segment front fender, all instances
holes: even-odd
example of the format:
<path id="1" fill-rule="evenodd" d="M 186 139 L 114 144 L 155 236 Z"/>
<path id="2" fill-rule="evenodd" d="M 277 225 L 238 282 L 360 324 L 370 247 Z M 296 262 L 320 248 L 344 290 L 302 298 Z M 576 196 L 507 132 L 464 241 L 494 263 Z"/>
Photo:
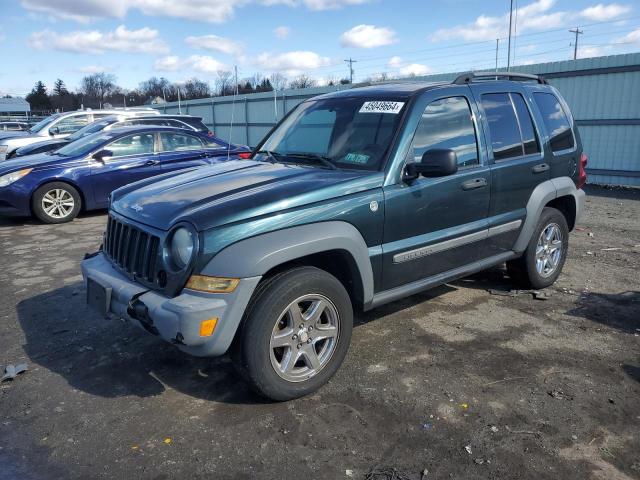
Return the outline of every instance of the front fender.
<path id="1" fill-rule="evenodd" d="M 262 276 L 273 268 L 288 262 L 310 255 L 333 250 L 345 251 L 352 257 L 360 277 L 364 305 L 369 304 L 373 298 L 374 284 L 373 273 L 367 246 L 360 232 L 351 224 L 341 221 L 326 221 L 283 229 L 249 238 L 228 246 L 213 257 L 201 271 L 202 275 L 239 278 Z"/>

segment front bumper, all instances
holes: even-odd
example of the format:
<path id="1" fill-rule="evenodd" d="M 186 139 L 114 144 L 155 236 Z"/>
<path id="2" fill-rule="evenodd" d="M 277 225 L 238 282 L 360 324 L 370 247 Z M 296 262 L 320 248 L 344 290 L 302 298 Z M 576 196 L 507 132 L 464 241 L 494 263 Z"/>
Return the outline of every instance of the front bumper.
<path id="1" fill-rule="evenodd" d="M 30 194 L 29 190 L 17 184 L 21 182 L 19 181 L 5 187 L 0 187 L 0 216 L 31 216 L 30 199 Z"/>
<path id="2" fill-rule="evenodd" d="M 230 346 L 252 294 L 261 277 L 242 278 L 234 292 L 227 294 L 214 294 L 184 289 L 178 297 L 170 298 L 137 284 L 115 270 L 103 252 L 82 261 L 82 271 L 85 282 L 90 278 L 100 284 L 111 289 L 109 312 L 114 315 L 126 319 L 135 325 L 159 336 L 169 342 L 176 344 L 181 350 L 196 356 L 216 356 L 224 354 Z M 202 337 L 199 332 L 201 321 L 218 317 L 218 323 L 212 336 Z M 145 311 L 143 316 L 138 313 Z"/>

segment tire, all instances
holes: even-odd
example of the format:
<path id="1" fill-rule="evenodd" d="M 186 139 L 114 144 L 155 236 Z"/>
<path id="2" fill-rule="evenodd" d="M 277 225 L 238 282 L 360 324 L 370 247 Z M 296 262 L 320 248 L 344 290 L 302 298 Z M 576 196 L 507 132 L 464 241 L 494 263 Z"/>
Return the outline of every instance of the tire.
<path id="1" fill-rule="evenodd" d="M 246 311 L 232 348 L 232 357 L 236 369 L 248 384 L 259 394 L 271 400 L 284 401 L 304 396 L 316 391 L 330 379 L 342 364 L 349 347 L 353 325 L 353 313 L 350 298 L 343 285 L 333 276 L 322 270 L 312 267 L 297 267 L 264 280 L 258 287 Z M 317 320 L 308 320 L 315 311 Z M 314 335 L 322 335 L 320 339 Z"/>
<path id="2" fill-rule="evenodd" d="M 52 182 L 42 186 L 35 191 L 32 197 L 32 209 L 35 216 L 45 223 L 54 224 L 69 222 L 76 218 L 82 207 L 81 198 L 77 190 L 72 186 L 63 182 Z M 55 201 L 59 201 L 56 207 Z"/>
<path id="3" fill-rule="evenodd" d="M 536 228 L 524 253 L 520 258 L 507 262 L 507 270 L 510 277 L 518 284 L 526 288 L 541 289 L 548 287 L 554 283 L 560 274 L 565 263 L 568 249 L 569 230 L 566 219 L 559 210 L 549 207 L 545 207 L 542 212 Z M 550 240 L 543 240 L 542 235 L 544 231 L 546 239 L 551 235 Z M 545 249 L 538 253 L 539 261 L 536 253 L 540 248 Z"/>

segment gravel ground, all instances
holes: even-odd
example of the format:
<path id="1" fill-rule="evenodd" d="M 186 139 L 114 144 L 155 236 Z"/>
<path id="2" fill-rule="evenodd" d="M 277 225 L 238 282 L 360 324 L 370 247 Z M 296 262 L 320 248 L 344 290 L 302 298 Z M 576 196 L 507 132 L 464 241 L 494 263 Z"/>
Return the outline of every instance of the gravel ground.
<path id="1" fill-rule="evenodd" d="M 47 226 L 30 221 L 0 220 L 0 366 L 27 361 L 30 371 L 0 385 L 0 479 L 142 478 L 146 479 L 199 478 L 232 479 L 314 478 L 324 479 L 361 478 L 382 479 L 384 469 L 395 469 L 406 478 L 640 479 L 640 192 L 591 188 L 586 215 L 571 237 L 569 259 L 557 284 L 546 290 L 549 299 L 535 299 L 531 293 L 509 293 L 511 286 L 501 269 L 485 272 L 355 317 L 357 322 L 348 359 L 332 381 L 313 396 L 286 403 L 266 403 L 255 396 L 236 378 L 228 359 L 195 359 L 123 322 L 101 319 L 85 307 L 79 264 L 84 253 L 96 250 L 105 221 L 105 212 L 85 215 L 69 225 Z"/>

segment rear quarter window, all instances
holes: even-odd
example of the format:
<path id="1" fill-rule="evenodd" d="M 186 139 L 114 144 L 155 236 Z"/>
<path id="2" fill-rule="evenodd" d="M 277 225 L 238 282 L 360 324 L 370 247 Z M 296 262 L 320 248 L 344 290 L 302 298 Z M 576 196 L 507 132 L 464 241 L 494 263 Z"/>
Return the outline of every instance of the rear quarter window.
<path id="1" fill-rule="evenodd" d="M 550 148 L 554 152 L 575 148 L 575 141 L 568 117 L 559 100 L 555 95 L 548 93 L 542 93 L 536 92 L 534 95 L 534 100 L 541 114 L 548 134 L 550 139 Z"/>

